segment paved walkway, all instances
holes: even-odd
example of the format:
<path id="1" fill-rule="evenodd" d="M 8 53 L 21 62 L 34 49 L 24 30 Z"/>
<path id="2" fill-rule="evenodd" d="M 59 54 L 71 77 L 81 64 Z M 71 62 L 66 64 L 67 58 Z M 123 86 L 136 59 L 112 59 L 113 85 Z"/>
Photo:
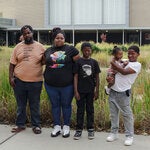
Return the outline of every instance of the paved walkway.
<path id="1" fill-rule="evenodd" d="M 73 140 L 74 131 L 71 131 L 71 136 L 68 138 L 62 138 L 62 136 L 61 136 L 54 138 L 50 137 L 50 133 L 52 129 L 53 128 L 42 128 L 42 134 L 38 135 L 33 134 L 32 130 L 31 128 L 27 128 L 26 130 L 16 134 L 14 134 L 10 132 L 12 127 L 7 125 L 0 125 L 0 150 L 52 150 L 56 149 L 57 150 L 90 150 L 150 150 L 150 136 L 136 135 L 135 136 L 134 142 L 132 146 L 124 146 L 123 144 L 125 139 L 124 134 L 119 134 L 119 139 L 113 142 L 106 142 L 106 140 L 105 140 L 109 133 L 101 132 L 96 132 L 95 135 L 95 139 L 91 140 L 88 140 L 86 131 L 84 131 L 81 139 L 79 140 Z"/>

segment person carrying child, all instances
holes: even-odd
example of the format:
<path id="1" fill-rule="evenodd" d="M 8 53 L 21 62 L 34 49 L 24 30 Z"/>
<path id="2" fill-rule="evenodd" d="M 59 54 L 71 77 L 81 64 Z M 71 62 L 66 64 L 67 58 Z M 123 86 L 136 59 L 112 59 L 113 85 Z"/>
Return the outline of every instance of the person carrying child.
<path id="1" fill-rule="evenodd" d="M 109 136 L 108 136 L 106 140 L 109 142 L 112 142 L 118 139 L 119 121 L 119 113 L 120 111 L 123 117 L 123 121 L 125 129 L 126 138 L 124 144 L 124 145 L 128 146 L 132 145 L 133 141 L 134 129 L 134 125 L 133 114 L 130 105 L 131 92 L 131 88 L 141 69 L 141 63 L 138 62 L 137 59 L 140 54 L 140 50 L 138 46 L 133 45 L 128 48 L 128 56 L 129 62 L 124 68 L 119 65 L 114 61 L 112 59 L 111 64 L 113 69 L 117 70 L 117 72 L 115 76 L 115 81 L 114 85 L 111 86 L 111 88 L 109 96 L 109 105 L 111 120 L 111 132 Z"/>
<path id="2" fill-rule="evenodd" d="M 84 42 L 81 46 L 81 51 L 83 55 L 80 59 L 76 61 L 74 72 L 75 73 L 74 78 L 74 91 L 76 100 L 77 108 L 77 120 L 76 131 L 74 137 L 75 140 L 77 140 L 81 137 L 83 128 L 84 120 L 84 114 L 86 108 L 87 120 L 87 125 L 88 137 L 89 139 L 93 139 L 94 137 L 94 110 L 93 101 L 97 99 L 99 95 L 99 74 L 101 71 L 99 67 L 98 63 L 95 59 L 91 58 L 92 48 L 91 49 L 91 44 L 87 42 Z"/>

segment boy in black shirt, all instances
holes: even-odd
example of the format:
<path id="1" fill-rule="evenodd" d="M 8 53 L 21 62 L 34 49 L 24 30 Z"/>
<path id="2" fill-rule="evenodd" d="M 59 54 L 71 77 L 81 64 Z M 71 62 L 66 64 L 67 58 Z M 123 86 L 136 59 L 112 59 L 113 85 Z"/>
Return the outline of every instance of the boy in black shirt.
<path id="1" fill-rule="evenodd" d="M 78 140 L 81 137 L 83 128 L 84 120 L 84 116 L 85 109 L 86 107 L 87 120 L 88 139 L 93 139 L 94 137 L 94 125 L 93 127 L 94 121 L 94 109 L 93 100 L 95 100 L 98 98 L 99 94 L 99 74 L 101 71 L 99 67 L 98 62 L 94 59 L 91 58 L 92 51 L 91 44 L 87 42 L 86 42 L 82 44 L 81 49 L 83 56 L 79 59 L 76 62 L 74 72 L 75 73 L 74 78 L 74 89 L 77 106 L 77 119 L 76 132 L 74 136 L 74 139 Z"/>

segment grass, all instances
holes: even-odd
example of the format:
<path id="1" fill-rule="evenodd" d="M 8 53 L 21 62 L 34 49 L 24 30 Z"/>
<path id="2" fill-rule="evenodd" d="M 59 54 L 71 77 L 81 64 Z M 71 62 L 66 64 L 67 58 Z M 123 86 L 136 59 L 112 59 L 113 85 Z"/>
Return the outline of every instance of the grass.
<path id="1" fill-rule="evenodd" d="M 150 115 L 150 91 L 149 93 L 150 87 L 150 64 L 149 60 L 150 54 L 150 50 L 149 52 L 150 46 L 146 45 L 140 47 L 141 51 L 141 56 L 140 54 L 139 60 L 142 65 L 142 70 L 134 84 L 132 88 L 132 93 L 131 106 L 134 114 L 135 126 L 135 132 L 138 134 L 150 134 L 150 119 L 149 121 Z M 106 70 L 109 65 L 110 57 L 111 59 L 110 52 L 114 45 L 112 44 L 108 44 L 92 43 L 95 44 L 93 48 L 98 47 L 94 53 L 92 57 L 96 59 L 99 63 L 101 68 L 100 80 L 100 84 L 99 99 L 94 102 L 95 110 L 95 127 L 98 132 L 104 130 L 106 131 L 110 129 L 110 117 L 108 103 L 108 96 L 104 92 L 104 86 L 107 84 L 105 79 L 106 77 Z M 8 69 L 10 56 L 13 48 L 4 47 L 0 47 L 0 104 L 0 123 L 14 124 L 16 117 L 16 103 L 12 88 L 10 86 L 8 80 Z M 41 118 L 43 126 L 51 126 L 53 122 L 52 121 L 51 107 L 49 103 L 48 97 L 43 86 L 41 97 Z M 74 129 L 76 122 L 76 102 L 73 98 L 72 107 L 72 112 L 71 125 Z M 30 115 L 29 108 L 27 108 L 27 123 L 30 123 Z M 124 57 L 127 58 L 126 50 L 130 45 L 123 45 L 125 46 L 120 45 L 125 49 L 124 53 Z M 120 132 L 124 130 L 122 123 L 122 117 L 120 120 Z M 75 46 L 80 50 L 81 43 L 79 43 Z"/>

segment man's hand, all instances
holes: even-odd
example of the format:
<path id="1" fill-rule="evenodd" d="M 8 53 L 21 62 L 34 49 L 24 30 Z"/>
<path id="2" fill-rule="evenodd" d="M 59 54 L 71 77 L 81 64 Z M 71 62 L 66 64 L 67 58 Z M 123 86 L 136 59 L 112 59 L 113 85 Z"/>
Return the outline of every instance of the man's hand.
<path id="1" fill-rule="evenodd" d="M 16 78 L 13 77 L 9 78 L 9 82 L 12 87 L 14 88 L 15 86 L 15 79 Z"/>

